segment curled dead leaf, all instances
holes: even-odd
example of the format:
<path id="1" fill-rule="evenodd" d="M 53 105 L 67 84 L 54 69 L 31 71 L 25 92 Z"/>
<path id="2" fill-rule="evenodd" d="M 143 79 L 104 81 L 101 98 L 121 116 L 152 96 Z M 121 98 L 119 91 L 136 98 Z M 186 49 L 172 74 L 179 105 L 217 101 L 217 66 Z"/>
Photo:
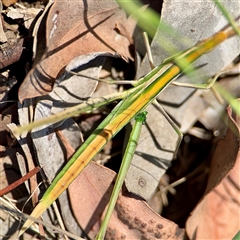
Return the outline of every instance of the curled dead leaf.
<path id="1" fill-rule="evenodd" d="M 181 239 L 183 236 L 183 230 L 181 229 L 174 223 L 161 217 L 148 207 L 146 203 L 141 199 L 128 193 L 125 187 L 123 193 L 120 194 L 107 231 L 105 239 L 154 239 Z M 114 183 L 115 173 L 108 169 L 93 162 L 89 162 L 91 163 L 85 168 L 81 174 L 68 188 L 73 211 L 78 222 L 90 238 L 94 238 L 98 232 L 102 219 L 104 210 L 110 198 Z"/>
<path id="2" fill-rule="evenodd" d="M 239 229 L 239 221 L 240 217 L 239 212 L 240 187 L 239 176 L 240 162 L 239 139 L 239 131 L 240 127 L 239 120 L 239 116 L 237 116 L 233 113 L 231 107 L 226 110 L 228 111 L 230 126 L 224 139 L 219 140 L 211 164 L 209 174 L 209 178 L 204 198 L 197 206 L 187 221 L 186 226 L 186 230 L 189 238 L 202 239 L 232 239 Z M 239 100 L 237 100 L 239 104 Z"/>
<path id="3" fill-rule="evenodd" d="M 127 21 L 125 13 L 119 8 L 115 1 L 98 1 L 97 3 L 94 1 L 73 1 L 67 0 L 65 1 L 55 1 L 50 10 L 47 18 L 46 29 L 46 50 L 40 62 L 29 72 L 19 90 L 19 99 L 21 103 L 25 98 L 29 98 L 44 95 L 51 91 L 56 78 L 71 59 L 80 55 L 93 52 L 103 52 L 118 53 L 126 59 L 131 58 L 131 56 L 128 50 L 129 42 L 127 38 L 119 34 L 115 30 L 115 24 L 120 21 L 122 24 L 127 25 Z"/>

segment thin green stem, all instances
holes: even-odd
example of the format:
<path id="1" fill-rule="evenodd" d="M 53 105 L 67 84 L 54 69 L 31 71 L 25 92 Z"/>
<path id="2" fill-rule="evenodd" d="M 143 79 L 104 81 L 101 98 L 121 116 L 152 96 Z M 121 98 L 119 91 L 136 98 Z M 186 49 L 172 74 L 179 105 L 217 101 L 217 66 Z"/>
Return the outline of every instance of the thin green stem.
<path id="1" fill-rule="evenodd" d="M 225 17 L 229 23 L 238 35 L 240 36 L 240 31 L 239 27 L 236 23 L 236 22 L 231 16 L 228 11 L 223 5 L 223 4 L 218 1 L 220 0 L 213 0 L 213 1 Z"/>

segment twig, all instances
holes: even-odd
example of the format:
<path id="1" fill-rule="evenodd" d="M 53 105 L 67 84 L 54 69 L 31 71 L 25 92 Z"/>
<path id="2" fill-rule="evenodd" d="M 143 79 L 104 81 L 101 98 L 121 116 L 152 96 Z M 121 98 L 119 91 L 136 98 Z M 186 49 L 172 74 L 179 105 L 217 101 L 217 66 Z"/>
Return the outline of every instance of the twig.
<path id="1" fill-rule="evenodd" d="M 25 181 L 29 179 L 33 176 L 37 174 L 41 169 L 39 166 L 37 166 L 25 175 L 16 181 L 5 188 L 1 190 L 0 191 L 0 197 L 16 188 L 18 186 L 25 182 Z"/>

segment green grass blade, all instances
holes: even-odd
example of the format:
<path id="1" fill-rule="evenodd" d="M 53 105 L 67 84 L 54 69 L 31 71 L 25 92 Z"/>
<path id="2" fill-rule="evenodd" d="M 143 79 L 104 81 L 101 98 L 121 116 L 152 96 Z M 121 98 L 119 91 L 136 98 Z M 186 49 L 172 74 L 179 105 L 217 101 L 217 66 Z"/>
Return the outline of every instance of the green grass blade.
<path id="1" fill-rule="evenodd" d="M 220 0 L 213 0 L 213 1 L 225 17 L 229 23 L 238 35 L 240 36 L 240 30 L 234 19 L 232 18 L 228 11 L 224 6 L 223 4 L 218 1 Z"/>
<path id="2" fill-rule="evenodd" d="M 213 86 L 213 88 L 215 88 L 220 95 L 227 101 L 232 108 L 235 113 L 239 116 L 240 116 L 240 102 L 236 100 L 236 97 L 235 97 L 231 94 L 223 87 L 217 83 L 216 82 Z"/>
<path id="3" fill-rule="evenodd" d="M 233 240 L 240 240 L 240 231 L 238 231 L 238 233 L 234 236 Z"/>

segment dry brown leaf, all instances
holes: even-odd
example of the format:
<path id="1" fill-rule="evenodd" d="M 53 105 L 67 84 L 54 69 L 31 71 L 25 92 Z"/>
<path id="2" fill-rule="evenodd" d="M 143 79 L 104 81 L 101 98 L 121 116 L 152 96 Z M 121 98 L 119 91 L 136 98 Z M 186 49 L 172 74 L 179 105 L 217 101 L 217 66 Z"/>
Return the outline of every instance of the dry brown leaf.
<path id="1" fill-rule="evenodd" d="M 3 18 L 0 18 L 0 42 L 2 43 L 7 42 L 7 37 L 4 31 L 3 22 Z M 2 13 L 2 5 L 0 1 L 0 9 Z"/>
<path id="2" fill-rule="evenodd" d="M 2 145 L 8 147 L 12 147 L 16 142 L 14 138 L 13 139 L 9 133 L 9 129 L 6 125 L 12 122 L 17 122 L 17 114 L 16 116 L 17 105 L 15 104 L 2 111 L 0 115 L 0 145 Z"/>
<path id="3" fill-rule="evenodd" d="M 35 19 L 35 18 L 42 10 L 39 8 L 17 8 L 9 7 L 6 16 L 12 19 L 23 19 L 24 23 L 24 26 L 28 29 L 30 28 L 32 23 Z"/>
<path id="4" fill-rule="evenodd" d="M 115 1 L 80 1 L 82 0 L 74 1 L 67 0 L 65 1 L 55 1 L 49 12 L 46 25 L 46 51 L 40 62 L 29 72 L 19 91 L 19 98 L 20 102 L 27 98 L 29 98 L 46 94 L 50 92 L 55 79 L 63 68 L 67 65 L 70 60 L 77 56 L 92 52 L 106 51 L 104 52 L 118 53 L 127 59 L 131 57 L 128 51 L 129 42 L 127 38 L 120 35 L 114 30 L 117 22 L 127 25 L 126 15 L 118 6 Z"/>
<path id="5" fill-rule="evenodd" d="M 15 43 L 11 44 L 7 43 L 1 46 L 2 47 L 0 51 L 0 69 L 1 69 L 7 66 L 16 62 L 20 59 L 22 52 L 24 48 L 23 47 L 23 39 L 21 39 Z"/>
<path id="6" fill-rule="evenodd" d="M 166 239 L 181 239 L 183 232 L 176 224 L 163 218 L 150 209 L 144 201 L 132 196 L 124 189 L 124 193 L 120 195 L 108 228 L 105 239 Z M 113 180 L 115 177 L 115 173 L 108 169 L 93 162 L 91 162 L 74 182 L 68 188 L 73 211 L 78 222 L 84 230 L 91 238 L 95 237 L 99 229 L 102 218 L 102 214 L 109 200 L 113 185 Z"/>
<path id="7" fill-rule="evenodd" d="M 193 212 L 192 216 L 187 220 L 186 230 L 190 239 L 194 238 L 197 239 L 232 239 L 239 229 L 239 221 L 240 217 L 239 208 L 240 190 L 239 173 L 240 165 L 239 138 L 239 130 L 240 122 L 238 117 L 233 116 L 231 108 L 228 108 L 228 112 L 230 120 L 230 128 L 227 133 L 226 137 L 218 142 L 210 168 L 208 184 L 205 193 L 207 194 L 202 201 Z"/>
<path id="8" fill-rule="evenodd" d="M 18 1 L 19 0 L 2 0 L 3 5 L 7 7 L 11 5 L 12 5 Z"/>
<path id="9" fill-rule="evenodd" d="M 238 155 L 238 159 L 236 164 L 233 170 L 231 170 L 228 176 L 224 178 L 220 185 L 217 187 L 208 195 L 203 200 L 194 211 L 192 215 L 187 222 L 187 226 L 186 230 L 190 239 L 193 239 L 193 236 L 196 236 L 196 239 L 232 239 L 239 229 L 239 223 L 240 215 L 239 211 L 240 201 L 239 183 L 240 155 Z"/>

